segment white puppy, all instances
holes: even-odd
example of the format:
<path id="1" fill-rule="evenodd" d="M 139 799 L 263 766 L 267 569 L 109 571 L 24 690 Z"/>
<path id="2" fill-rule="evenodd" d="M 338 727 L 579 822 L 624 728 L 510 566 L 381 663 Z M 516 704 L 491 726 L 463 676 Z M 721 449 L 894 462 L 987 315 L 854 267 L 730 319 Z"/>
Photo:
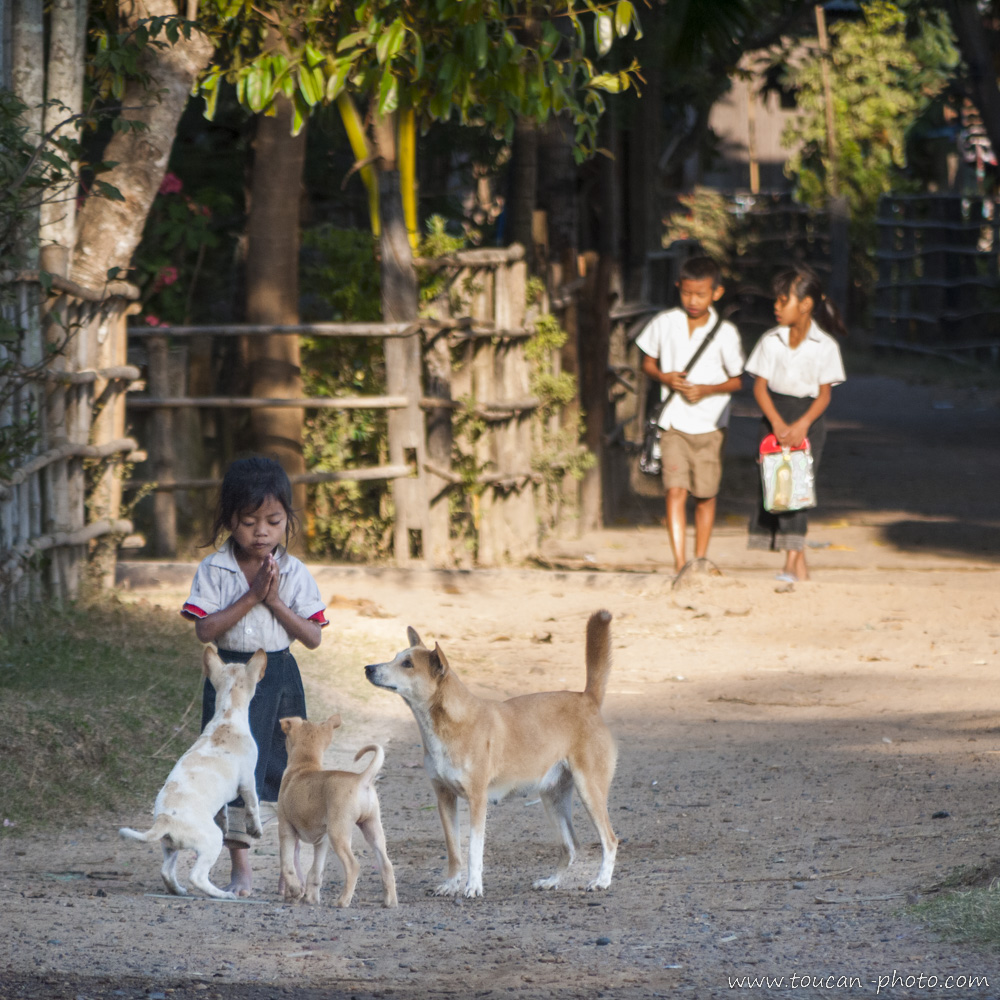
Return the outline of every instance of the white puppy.
<path id="1" fill-rule="evenodd" d="M 248 724 L 249 704 L 268 664 L 266 651 L 258 650 L 248 663 L 224 663 L 213 646 L 206 646 L 203 657 L 203 671 L 216 691 L 216 713 L 190 749 L 178 760 L 154 802 L 154 823 L 146 833 L 123 827 L 118 831 L 122 836 L 149 843 L 161 839 L 164 858 L 161 874 L 167 889 L 173 894 L 186 895 L 175 874 L 180 849 L 193 849 L 197 856 L 189 876 L 190 882 L 208 895 L 218 898 L 235 899 L 237 894 L 216 888 L 208 876 L 222 849 L 227 819 L 226 804 L 240 795 L 246 804 L 247 831 L 253 838 L 262 836 L 254 774 L 258 752 Z"/>

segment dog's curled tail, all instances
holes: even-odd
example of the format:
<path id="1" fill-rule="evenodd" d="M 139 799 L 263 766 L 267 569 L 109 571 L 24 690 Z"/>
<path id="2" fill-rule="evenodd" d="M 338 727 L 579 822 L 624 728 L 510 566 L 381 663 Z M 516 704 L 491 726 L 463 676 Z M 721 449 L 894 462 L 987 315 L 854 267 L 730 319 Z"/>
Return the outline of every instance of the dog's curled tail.
<path id="1" fill-rule="evenodd" d="M 169 818 L 162 813 L 156 817 L 152 827 L 148 831 L 142 832 L 130 828 L 124 827 L 119 829 L 119 833 L 122 837 L 148 843 L 155 841 L 160 839 L 168 833 Z"/>
<path id="2" fill-rule="evenodd" d="M 370 744 L 361 748 L 356 754 L 354 760 L 357 761 L 367 753 L 371 752 L 375 755 L 370 763 L 361 774 L 364 782 L 371 783 L 382 767 L 384 762 L 385 756 L 383 748 L 379 745 L 375 744 Z"/>
<path id="3" fill-rule="evenodd" d="M 586 634 L 586 682 L 585 693 L 591 696 L 600 707 L 603 702 L 611 665 L 611 639 L 610 624 L 612 617 L 610 612 L 602 609 L 592 614 L 588 620 Z"/>

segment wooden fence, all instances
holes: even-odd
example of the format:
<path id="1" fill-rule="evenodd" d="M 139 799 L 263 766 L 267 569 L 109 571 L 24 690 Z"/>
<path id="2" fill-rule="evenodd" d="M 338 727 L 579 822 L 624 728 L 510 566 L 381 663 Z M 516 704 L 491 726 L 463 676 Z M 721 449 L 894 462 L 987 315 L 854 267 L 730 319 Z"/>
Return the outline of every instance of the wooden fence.
<path id="1" fill-rule="evenodd" d="M 178 477 L 171 413 L 195 409 L 220 411 L 272 407 L 384 410 L 412 416 L 389 424 L 389 465 L 305 474 L 292 479 L 303 484 L 381 479 L 390 481 L 395 510 L 394 556 L 397 566 L 494 566 L 525 559 L 538 551 L 540 474 L 532 467 L 538 428 L 532 418 L 540 402 L 530 394 L 530 367 L 523 347 L 533 331 L 526 296 L 526 271 L 522 247 L 468 251 L 422 264 L 444 272 L 443 288 L 429 315 L 411 324 L 317 323 L 283 327 L 257 327 L 240 325 L 130 329 L 129 334 L 148 373 L 147 393 L 128 396 L 129 412 L 152 411 L 147 446 L 152 477 L 131 481 L 129 487 L 154 489 L 158 506 L 152 542 L 155 555 L 170 556 L 177 550 L 175 523 L 174 497 L 178 491 L 214 489 L 219 479 Z M 191 338 L 265 336 L 358 337 L 419 342 L 423 365 L 389 381 L 406 386 L 406 393 L 378 396 L 271 399 L 197 396 L 171 391 L 169 355 L 176 345 Z M 483 490 L 476 504 L 474 545 L 456 537 L 449 511 L 450 491 L 470 484 L 452 465 L 458 414 L 470 415 L 485 423 L 489 431 L 471 444 L 478 472 L 473 481 Z M 387 367 L 400 354 L 386 352 Z"/>
<path id="2" fill-rule="evenodd" d="M 874 344 L 949 356 L 970 362 L 976 354 L 985 354 L 995 362 L 1000 354 L 1000 199 L 949 194 L 927 195 L 891 195 L 881 199 L 878 216 L 877 281 L 874 312 Z"/>
<path id="3" fill-rule="evenodd" d="M 114 542 L 133 530 L 130 522 L 120 517 L 120 479 L 115 467 L 137 455 L 138 442 L 125 435 L 124 391 L 140 376 L 139 370 L 126 364 L 125 316 L 138 290 L 121 282 L 97 292 L 56 276 L 23 272 L 1 275 L 2 314 L 9 337 L 0 346 L 0 440 L 4 445 L 0 475 L 0 600 L 8 611 L 24 600 L 73 597 L 78 593 L 84 566 L 91 565 L 106 576 L 113 570 Z"/>

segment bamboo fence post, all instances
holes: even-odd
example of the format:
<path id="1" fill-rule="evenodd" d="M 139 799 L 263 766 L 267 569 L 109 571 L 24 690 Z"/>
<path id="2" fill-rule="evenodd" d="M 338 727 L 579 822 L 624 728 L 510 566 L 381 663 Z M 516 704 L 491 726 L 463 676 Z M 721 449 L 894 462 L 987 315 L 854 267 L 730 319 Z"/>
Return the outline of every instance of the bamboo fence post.
<path id="1" fill-rule="evenodd" d="M 173 426 L 173 410 L 161 407 L 154 410 L 151 422 L 150 456 L 155 480 L 163 484 L 172 484 L 175 479 L 175 464 Z M 176 554 L 177 542 L 176 504 L 174 490 L 157 490 L 154 496 L 154 526 L 153 553 L 159 557 L 172 557 Z M 149 339 L 147 361 L 149 391 L 155 397 L 163 398 L 170 395 L 169 386 L 168 359 L 169 354 L 166 336 L 156 336 Z"/>

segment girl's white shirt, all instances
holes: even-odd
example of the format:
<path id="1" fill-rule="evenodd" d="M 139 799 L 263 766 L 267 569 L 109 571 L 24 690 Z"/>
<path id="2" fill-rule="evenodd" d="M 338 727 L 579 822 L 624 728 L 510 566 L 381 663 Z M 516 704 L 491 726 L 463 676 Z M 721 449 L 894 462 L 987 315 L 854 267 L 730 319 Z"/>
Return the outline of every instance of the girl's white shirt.
<path id="1" fill-rule="evenodd" d="M 228 539 L 220 549 L 206 557 L 197 567 L 190 594 L 181 611 L 186 618 L 199 619 L 230 606 L 250 590 L 250 586 L 233 553 L 232 540 Z M 251 654 L 261 648 L 270 653 L 289 648 L 292 639 L 268 607 L 260 602 L 232 628 L 217 638 L 218 649 Z M 290 609 L 302 618 L 314 620 L 323 626 L 328 624 L 324 614 L 325 606 L 317 584 L 304 564 L 280 545 L 275 552 L 279 573 L 279 597 Z"/>
<path id="2" fill-rule="evenodd" d="M 687 314 L 681 308 L 673 308 L 656 315 L 637 337 L 635 343 L 643 353 L 655 359 L 661 372 L 682 371 L 702 342 L 715 325 L 718 313 L 710 307 L 707 322 L 690 333 Z M 659 426 L 665 429 L 672 427 L 689 434 L 707 433 L 728 426 L 731 394 L 712 394 L 691 405 L 680 393 L 676 393 L 660 415 Z M 688 373 L 688 380 L 694 384 L 718 385 L 743 372 L 744 355 L 737 328 L 725 320 L 720 326 L 712 342 Z M 661 384 L 661 399 L 665 399 L 670 389 Z"/>
<path id="3" fill-rule="evenodd" d="M 761 336 L 751 353 L 745 368 L 746 372 L 766 379 L 770 390 L 785 395 L 803 398 L 817 398 L 821 385 L 836 385 L 845 381 L 846 377 L 839 346 L 834 338 L 825 332 L 813 320 L 804 340 L 795 349 L 790 346 L 790 329 L 786 326 L 775 327 Z"/>

